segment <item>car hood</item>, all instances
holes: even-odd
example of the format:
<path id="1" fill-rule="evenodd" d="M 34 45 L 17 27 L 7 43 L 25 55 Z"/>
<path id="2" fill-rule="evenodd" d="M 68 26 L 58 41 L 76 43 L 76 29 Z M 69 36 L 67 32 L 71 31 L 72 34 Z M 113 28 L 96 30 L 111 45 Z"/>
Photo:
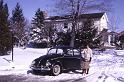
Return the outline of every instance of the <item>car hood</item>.
<path id="1" fill-rule="evenodd" d="M 61 57 L 63 55 L 56 55 L 52 54 L 54 55 L 45 55 L 41 56 L 35 60 L 42 60 L 49 59 L 57 57 Z"/>
<path id="2" fill-rule="evenodd" d="M 41 56 L 38 58 L 37 58 L 34 60 L 36 64 L 37 63 L 38 65 L 38 61 L 39 62 L 43 64 L 45 64 L 47 60 L 50 60 L 56 58 L 62 57 L 62 55 L 58 55 L 52 54 L 54 55 L 47 55 L 49 54 Z"/>

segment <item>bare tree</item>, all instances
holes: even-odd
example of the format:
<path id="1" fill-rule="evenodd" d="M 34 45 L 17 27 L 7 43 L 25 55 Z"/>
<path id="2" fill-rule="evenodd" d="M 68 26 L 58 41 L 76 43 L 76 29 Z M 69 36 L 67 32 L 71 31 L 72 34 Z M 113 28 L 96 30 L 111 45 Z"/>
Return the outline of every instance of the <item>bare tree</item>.
<path id="1" fill-rule="evenodd" d="M 117 17 L 113 16 L 111 18 L 110 16 L 110 21 L 108 23 L 110 30 L 114 32 L 118 29 L 119 25 L 119 20 L 121 20 Z"/>
<path id="2" fill-rule="evenodd" d="M 55 7 L 57 7 L 55 8 L 59 10 L 59 12 L 61 12 L 63 14 L 72 14 L 79 13 L 77 14 L 85 13 L 91 11 L 97 10 L 104 11 L 111 11 L 112 7 L 112 4 L 111 4 L 113 0 L 56 0 L 56 2 L 57 2 Z"/>
<path id="3" fill-rule="evenodd" d="M 78 18 L 80 14 L 85 13 L 92 11 L 103 11 L 101 12 L 105 11 L 103 12 L 108 11 L 110 11 L 112 7 L 111 4 L 112 6 L 111 2 L 114 0 L 56 0 L 57 4 L 56 2 L 56 10 L 58 11 L 63 15 L 71 15 L 72 17 L 73 22 L 72 23 L 72 32 L 71 37 L 72 35 L 70 46 L 74 46 L 75 35 L 75 31 L 77 30 L 75 30 L 77 22 L 78 22 Z"/>

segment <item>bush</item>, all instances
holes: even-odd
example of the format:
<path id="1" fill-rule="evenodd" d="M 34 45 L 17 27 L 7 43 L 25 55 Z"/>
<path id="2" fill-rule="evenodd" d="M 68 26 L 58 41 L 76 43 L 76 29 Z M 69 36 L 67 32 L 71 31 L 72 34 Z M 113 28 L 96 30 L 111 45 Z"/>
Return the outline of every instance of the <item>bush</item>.
<path id="1" fill-rule="evenodd" d="M 47 48 L 47 42 L 38 43 L 34 42 L 30 42 L 27 46 L 27 47 L 34 48 Z"/>

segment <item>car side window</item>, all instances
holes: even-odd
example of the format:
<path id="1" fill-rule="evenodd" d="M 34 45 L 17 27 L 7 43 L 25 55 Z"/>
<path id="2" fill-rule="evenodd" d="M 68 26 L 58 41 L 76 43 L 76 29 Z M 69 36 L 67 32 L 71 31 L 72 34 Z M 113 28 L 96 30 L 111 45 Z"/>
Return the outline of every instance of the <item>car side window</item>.
<path id="1" fill-rule="evenodd" d="M 57 52 L 57 54 L 63 54 L 63 50 L 62 49 L 58 49 Z"/>
<path id="2" fill-rule="evenodd" d="M 74 52 L 74 56 L 79 56 L 80 54 L 79 50 L 75 49 L 73 50 Z"/>
<path id="3" fill-rule="evenodd" d="M 67 55 L 72 56 L 73 56 L 73 50 L 72 49 L 68 49 Z"/>

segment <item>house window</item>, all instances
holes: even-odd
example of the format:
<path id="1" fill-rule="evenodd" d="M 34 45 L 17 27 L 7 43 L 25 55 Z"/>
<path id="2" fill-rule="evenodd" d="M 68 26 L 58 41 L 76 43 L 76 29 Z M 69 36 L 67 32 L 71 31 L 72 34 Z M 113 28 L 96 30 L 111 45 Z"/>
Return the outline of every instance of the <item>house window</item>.
<path id="1" fill-rule="evenodd" d="M 68 28 L 68 23 L 64 23 L 64 28 Z"/>

